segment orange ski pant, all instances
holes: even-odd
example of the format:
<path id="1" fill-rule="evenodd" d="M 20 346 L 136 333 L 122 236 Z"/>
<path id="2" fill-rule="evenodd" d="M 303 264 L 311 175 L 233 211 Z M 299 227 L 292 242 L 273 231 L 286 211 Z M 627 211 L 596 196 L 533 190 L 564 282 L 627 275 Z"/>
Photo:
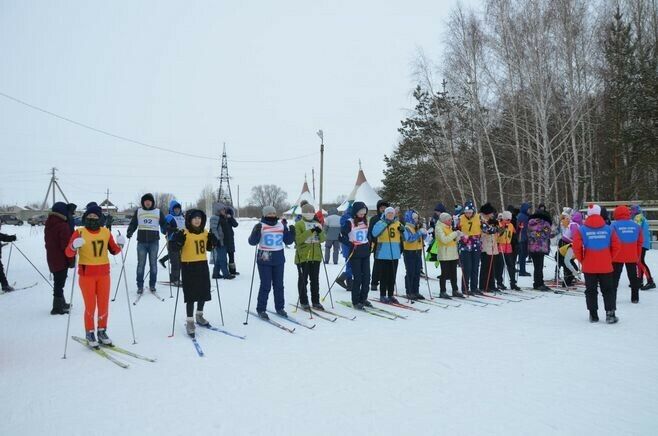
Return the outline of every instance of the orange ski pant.
<path id="1" fill-rule="evenodd" d="M 79 283 L 84 301 L 85 305 L 84 323 L 86 332 L 95 330 L 94 325 L 94 315 L 98 310 L 97 321 L 97 327 L 104 330 L 107 326 L 109 311 L 110 281 L 110 274 L 105 275 L 79 276 Z"/>

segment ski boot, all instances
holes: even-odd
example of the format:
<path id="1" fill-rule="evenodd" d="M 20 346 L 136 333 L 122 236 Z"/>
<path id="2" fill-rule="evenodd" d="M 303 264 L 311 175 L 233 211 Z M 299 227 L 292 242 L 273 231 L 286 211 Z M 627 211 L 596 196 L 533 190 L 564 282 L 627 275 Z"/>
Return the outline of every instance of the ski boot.
<path id="1" fill-rule="evenodd" d="M 203 317 L 203 312 L 201 311 L 197 311 L 196 314 L 196 323 L 200 325 L 200 326 L 209 327 L 210 327 L 210 323 Z"/>
<path id="2" fill-rule="evenodd" d="M 152 287 L 149 287 L 150 292 L 152 293 L 156 293 L 157 291 L 156 287 L 154 286 L 150 286 Z"/>
<path id="3" fill-rule="evenodd" d="M 415 295 L 417 300 L 424 300 L 426 299 L 422 294 L 418 293 L 416 294 Z"/>
<path id="4" fill-rule="evenodd" d="M 590 310 L 589 313 L 589 319 L 590 323 L 595 323 L 599 321 L 599 319 L 598 314 L 596 310 Z"/>
<path id="5" fill-rule="evenodd" d="M 336 278 L 335 283 L 337 284 L 344 289 L 347 289 L 346 278 L 344 273 L 342 273 Z"/>
<path id="6" fill-rule="evenodd" d="M 609 324 L 613 324 L 618 322 L 618 319 L 615 314 L 615 311 L 606 311 L 606 323 Z"/>
<path id="7" fill-rule="evenodd" d="M 399 304 L 399 301 L 393 296 L 389 296 L 388 299 L 390 304 Z"/>
<path id="8" fill-rule="evenodd" d="M 416 294 L 409 294 L 409 293 L 404 296 L 409 300 L 410 300 L 414 301 L 418 299 Z"/>
<path id="9" fill-rule="evenodd" d="M 364 307 L 373 308 L 373 306 L 371 302 L 367 300 L 365 300 L 365 301 L 361 303 Z"/>
<path id="10" fill-rule="evenodd" d="M 159 260 L 160 265 L 164 268 L 166 268 L 166 264 L 164 258 L 160 259 Z"/>
<path id="11" fill-rule="evenodd" d="M 497 286 L 498 291 L 499 290 L 505 290 L 509 289 L 502 283 Z"/>
<path id="12" fill-rule="evenodd" d="M 352 306 L 354 309 L 363 311 L 365 310 L 364 305 L 365 304 L 359 303 L 353 303 Z"/>
<path id="13" fill-rule="evenodd" d="M 324 308 L 322 304 L 318 302 L 319 303 L 313 303 L 312 305 L 313 309 L 319 310 L 322 311 L 324 310 Z"/>
<path id="14" fill-rule="evenodd" d="M 451 297 L 446 293 L 448 292 L 442 291 L 441 293 L 440 291 L 439 298 L 446 299 L 451 299 Z"/>
<path id="15" fill-rule="evenodd" d="M 232 275 L 236 276 L 240 274 L 240 273 L 236 271 L 236 265 L 233 263 L 229 263 L 228 267 L 229 269 L 229 273 Z"/>
<path id="16" fill-rule="evenodd" d="M 388 304 L 390 301 L 388 297 L 386 296 L 380 296 L 379 300 L 381 303 Z"/>
<path id="17" fill-rule="evenodd" d="M 112 341 L 108 336 L 106 332 L 106 329 L 98 329 L 97 332 L 98 341 L 103 345 L 110 346 L 112 346 Z"/>
<path id="18" fill-rule="evenodd" d="M 5 292 L 11 292 L 15 290 L 11 285 L 7 284 L 2 286 L 2 291 Z"/>
<path id="19" fill-rule="evenodd" d="M 308 311 L 310 309 L 310 305 L 307 303 L 300 303 L 300 307 L 304 310 Z"/>
<path id="20" fill-rule="evenodd" d="M 186 322 L 186 331 L 189 336 L 193 338 L 195 337 L 195 323 L 193 319 L 194 318 L 189 317 Z"/>
<path id="21" fill-rule="evenodd" d="M 87 342 L 88 345 L 93 348 L 99 348 L 99 342 L 97 341 L 93 330 L 86 332 L 86 336 L 85 338 Z"/>
<path id="22" fill-rule="evenodd" d="M 264 320 L 269 320 L 269 318 L 268 314 L 264 311 L 257 311 L 258 317 Z"/>
<path id="23" fill-rule="evenodd" d="M 286 318 L 288 317 L 287 312 L 283 309 L 279 309 L 275 312 L 280 316 Z"/>
<path id="24" fill-rule="evenodd" d="M 513 285 L 510 285 L 510 290 L 517 291 L 521 291 L 522 289 L 515 284 L 511 284 Z"/>
<path id="25" fill-rule="evenodd" d="M 137 294 L 140 295 L 142 295 L 144 290 L 142 289 L 144 288 L 138 288 L 137 290 Z"/>

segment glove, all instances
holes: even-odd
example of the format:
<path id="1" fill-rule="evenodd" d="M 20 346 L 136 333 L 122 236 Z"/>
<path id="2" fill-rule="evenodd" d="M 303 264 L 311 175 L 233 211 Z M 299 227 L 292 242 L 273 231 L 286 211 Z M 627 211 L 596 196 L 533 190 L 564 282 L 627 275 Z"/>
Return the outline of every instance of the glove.
<path id="1" fill-rule="evenodd" d="M 400 233 L 404 233 L 405 227 L 403 224 L 399 224 L 398 229 Z"/>
<path id="2" fill-rule="evenodd" d="M 125 247 L 126 242 L 126 238 L 122 235 L 121 234 L 117 236 L 116 241 L 117 245 L 119 245 L 119 247 L 123 248 L 124 245 Z"/>
<path id="3" fill-rule="evenodd" d="M 312 231 L 319 235 L 321 233 L 322 229 L 319 227 L 317 226 L 313 228 Z"/>
<path id="4" fill-rule="evenodd" d="M 17 240 L 17 239 L 16 235 L 11 235 L 8 238 L 8 240 L 9 242 L 13 242 Z"/>
<path id="5" fill-rule="evenodd" d="M 260 223 L 258 223 L 254 226 L 253 231 L 258 231 L 259 233 L 262 229 L 262 223 L 258 222 Z"/>
<path id="6" fill-rule="evenodd" d="M 287 227 L 288 222 L 287 221 L 284 217 L 283 219 L 282 217 L 281 222 L 285 228 L 286 227 Z"/>
<path id="7" fill-rule="evenodd" d="M 78 249 L 82 247 L 85 243 L 85 241 L 83 238 L 79 237 L 75 239 L 72 244 L 73 249 L 77 250 Z"/>

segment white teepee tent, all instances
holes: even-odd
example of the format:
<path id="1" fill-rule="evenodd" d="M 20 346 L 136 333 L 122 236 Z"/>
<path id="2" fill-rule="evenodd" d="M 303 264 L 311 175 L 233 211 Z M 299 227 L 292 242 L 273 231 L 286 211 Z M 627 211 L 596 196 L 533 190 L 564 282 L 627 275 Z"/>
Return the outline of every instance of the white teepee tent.
<path id="1" fill-rule="evenodd" d="M 377 202 L 382 199 L 381 198 L 370 185 L 365 176 L 363 171 L 360 166 L 355 185 L 352 191 L 347 198 L 338 208 L 339 211 L 344 212 L 349 206 L 351 202 L 358 201 L 364 202 L 370 211 L 375 210 Z"/>

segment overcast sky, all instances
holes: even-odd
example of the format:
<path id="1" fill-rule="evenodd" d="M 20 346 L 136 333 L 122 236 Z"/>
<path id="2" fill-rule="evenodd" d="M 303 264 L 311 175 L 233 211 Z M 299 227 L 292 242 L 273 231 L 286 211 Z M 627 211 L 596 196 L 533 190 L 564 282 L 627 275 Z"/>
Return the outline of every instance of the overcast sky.
<path id="1" fill-rule="evenodd" d="M 315 133 L 319 128 L 325 131 L 325 203 L 350 192 L 355 182 L 359 159 L 372 186 L 381 186 L 384 154 L 390 153 L 397 140 L 397 127 L 412 106 L 413 62 L 420 47 L 438 63 L 447 15 L 455 2 L 430 0 L 386 1 L 93 1 L 0 1 L 0 92 L 79 122 L 138 141 L 193 154 L 216 156 L 217 160 L 198 159 L 146 148 L 73 125 L 0 96 L 0 204 L 23 204 L 44 199 L 51 167 L 58 167 L 61 185 L 70 200 L 79 204 L 102 200 L 108 187 L 114 202 L 123 207 L 144 192 L 173 192 L 182 203 L 195 202 L 205 185 L 219 186 L 221 144 L 226 141 L 234 200 L 239 186 L 243 205 L 253 185 L 273 183 L 286 189 L 290 202 L 298 197 L 306 172 L 311 186 L 311 168 L 319 174 L 319 139 Z M 268 162 L 316 153 L 309 157 L 281 162 Z"/>

